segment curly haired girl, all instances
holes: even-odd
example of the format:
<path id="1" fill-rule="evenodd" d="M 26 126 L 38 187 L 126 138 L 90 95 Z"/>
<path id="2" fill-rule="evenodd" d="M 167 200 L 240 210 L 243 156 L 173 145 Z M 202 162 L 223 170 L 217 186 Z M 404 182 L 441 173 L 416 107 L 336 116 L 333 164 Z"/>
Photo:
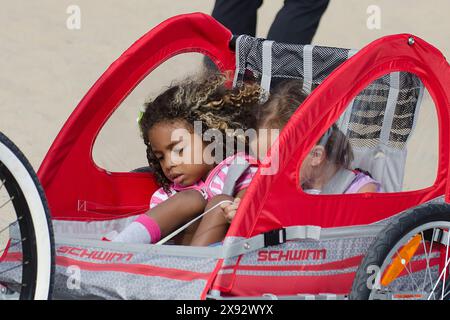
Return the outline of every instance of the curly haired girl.
<path id="1" fill-rule="evenodd" d="M 206 142 L 205 135 L 213 131 L 220 134 L 235 146 L 243 136 L 230 134 L 237 129 L 246 129 L 254 125 L 254 109 L 262 92 L 259 86 L 250 84 L 234 89 L 226 88 L 227 76 L 220 74 L 205 74 L 197 79 L 189 79 L 177 84 L 173 85 L 153 100 L 145 104 L 145 111 L 139 122 L 144 142 L 147 147 L 147 157 L 149 165 L 161 187 L 151 197 L 150 210 L 140 216 L 112 240 L 120 242 L 155 243 L 163 236 L 168 234 L 179 226 L 189 221 L 214 204 L 225 197 L 234 197 L 221 195 L 224 183 L 231 160 L 249 157 L 244 153 L 231 154 L 225 159 L 217 155 L 227 155 L 227 143 L 215 141 L 214 152 L 207 152 L 213 144 Z M 235 185 L 234 195 L 241 194 L 250 182 L 257 169 L 253 164 L 241 176 Z M 205 245 L 213 241 L 201 239 L 202 235 L 197 234 L 196 245 Z M 183 245 L 190 243 L 192 234 L 187 233 L 182 240 Z M 214 229 L 218 226 L 207 223 L 209 227 Z M 218 227 L 226 227 L 226 220 L 223 225 Z M 195 129 L 200 127 L 201 131 Z"/>

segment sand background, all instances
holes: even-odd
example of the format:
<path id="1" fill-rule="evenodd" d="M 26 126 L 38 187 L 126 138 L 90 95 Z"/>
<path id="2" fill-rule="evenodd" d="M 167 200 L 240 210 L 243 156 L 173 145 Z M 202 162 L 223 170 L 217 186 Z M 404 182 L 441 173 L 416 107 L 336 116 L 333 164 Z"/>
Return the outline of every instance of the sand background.
<path id="1" fill-rule="evenodd" d="M 149 30 L 167 18 L 181 13 L 198 12 L 211 13 L 213 0 L 170 1 L 154 0 L 70 0 L 45 0 L 33 1 L 19 0 L 2 3 L 0 37 L 0 129 L 16 143 L 37 170 L 51 144 L 66 120 L 86 92 L 114 60 L 135 41 Z M 446 57 L 450 57 L 450 24 L 448 20 L 450 1 L 446 0 L 425 1 L 421 0 L 331 0 L 313 42 L 315 44 L 348 48 L 359 48 L 384 35 L 399 33 L 411 33 L 421 37 L 440 49 Z M 199 65 L 199 55 L 189 54 L 171 60 L 160 67 L 137 87 L 112 117 L 100 134 L 94 149 L 94 158 L 97 164 L 112 171 L 127 171 L 146 164 L 144 149 L 139 137 L 135 120 L 139 107 L 148 95 L 160 91 L 162 87 L 181 75 L 193 72 Z M 421 171 L 424 164 L 436 162 L 437 131 L 432 108 L 427 109 L 431 110 L 421 118 L 423 123 L 420 128 L 427 136 L 428 143 L 417 145 L 430 149 L 418 154 L 422 159 Z M 257 36 L 265 37 L 275 14 L 282 5 L 282 0 L 266 0 L 259 11 Z M 81 30 L 69 30 L 66 26 L 66 21 L 69 16 L 66 12 L 68 5 L 78 5 L 81 10 Z M 381 30 L 369 30 L 365 24 L 369 16 L 366 12 L 369 5 L 378 5 L 381 10 Z M 430 173 L 424 173 L 423 178 L 429 177 Z"/>

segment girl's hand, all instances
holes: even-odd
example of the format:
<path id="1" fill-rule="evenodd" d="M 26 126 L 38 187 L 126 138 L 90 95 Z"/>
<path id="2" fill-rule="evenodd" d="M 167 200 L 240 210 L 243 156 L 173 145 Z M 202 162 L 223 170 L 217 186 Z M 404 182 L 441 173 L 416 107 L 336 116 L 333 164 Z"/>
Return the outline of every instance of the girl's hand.
<path id="1" fill-rule="evenodd" d="M 233 202 L 234 203 L 225 203 L 221 205 L 222 210 L 223 209 L 226 220 L 227 220 L 230 224 L 233 219 L 236 213 L 238 207 L 241 200 L 240 198 L 235 198 Z"/>

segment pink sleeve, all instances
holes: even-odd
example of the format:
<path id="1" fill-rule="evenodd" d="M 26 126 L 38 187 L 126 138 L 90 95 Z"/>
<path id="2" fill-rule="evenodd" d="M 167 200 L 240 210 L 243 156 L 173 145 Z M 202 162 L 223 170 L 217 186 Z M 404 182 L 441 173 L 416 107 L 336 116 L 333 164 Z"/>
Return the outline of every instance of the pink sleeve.
<path id="1" fill-rule="evenodd" d="M 217 173 L 213 178 L 209 184 L 207 191 L 209 198 L 210 198 L 216 195 L 221 194 L 224 186 L 225 178 L 226 180 L 226 175 L 228 168 L 227 166 L 223 166 Z"/>
<path id="2" fill-rule="evenodd" d="M 207 187 L 207 191 L 209 198 L 223 193 L 223 189 L 227 178 L 228 171 L 230 167 L 231 163 L 222 163 L 218 165 L 222 167 L 214 174 L 214 175 Z M 249 167 L 244 171 L 236 182 L 234 190 L 234 194 L 235 194 L 248 186 L 259 167 L 255 164 Z"/>
<path id="3" fill-rule="evenodd" d="M 250 166 L 241 176 L 237 181 L 236 184 L 235 189 L 235 193 L 236 193 L 248 187 L 252 180 L 258 169 L 258 167 L 256 166 Z"/>
<path id="4" fill-rule="evenodd" d="M 159 188 L 152 196 L 150 202 L 150 209 L 154 208 L 155 207 L 166 200 L 170 197 L 163 189 L 164 188 Z M 172 190 L 172 195 L 177 191 Z"/>

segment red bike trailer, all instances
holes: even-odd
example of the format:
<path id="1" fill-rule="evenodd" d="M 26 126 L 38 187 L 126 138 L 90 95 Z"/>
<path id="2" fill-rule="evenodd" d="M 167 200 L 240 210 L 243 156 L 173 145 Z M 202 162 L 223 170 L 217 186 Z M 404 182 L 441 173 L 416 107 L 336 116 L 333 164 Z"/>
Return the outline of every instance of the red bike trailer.
<path id="1" fill-rule="evenodd" d="M 82 245 L 77 246 L 64 241 L 57 245 L 57 271 L 62 275 L 70 265 L 78 265 L 82 271 L 94 273 L 111 272 L 111 277 L 121 277 L 125 273 L 187 283 L 199 280 L 196 288 L 188 298 L 205 298 L 220 292 L 220 296 L 260 296 L 266 292 L 278 295 L 319 294 L 324 292 L 342 295 L 350 293 L 356 270 L 375 237 L 368 238 L 361 250 L 333 258 L 333 243 L 338 246 L 359 246 L 362 238 L 340 243 L 330 240 L 317 241 L 316 235 L 329 230 L 359 226 L 371 226 L 435 199 L 444 207 L 450 199 L 449 170 L 450 140 L 450 67 L 443 55 L 436 48 L 417 37 L 405 33 L 381 38 L 369 44 L 335 69 L 310 95 L 293 116 L 279 136 L 279 157 L 272 156 L 270 152 L 265 162 L 270 164 L 277 160 L 279 171 L 273 175 L 256 174 L 227 234 L 225 244 L 240 248 L 237 255 L 226 255 L 209 260 L 207 269 L 196 269 L 195 262 L 184 269 L 172 261 L 167 264 L 149 266 L 126 258 L 105 260 L 85 260 L 92 258 Z M 221 71 L 235 71 L 236 63 L 235 53 L 229 46 L 232 33 L 208 15 L 195 13 L 173 17 L 160 24 L 137 41 L 114 62 L 91 88 L 64 125 L 48 152 L 38 172 L 55 223 L 78 222 L 87 224 L 108 222 L 132 217 L 147 211 L 150 196 L 158 187 L 153 177 L 147 174 L 128 172 L 110 172 L 97 166 L 92 159 L 92 150 L 96 137 L 110 116 L 133 89 L 161 63 L 180 53 L 199 52 L 211 58 Z M 417 191 L 342 195 L 324 195 L 319 198 L 304 193 L 298 185 L 298 166 L 316 141 L 341 115 L 354 97 L 372 82 L 385 74 L 399 71 L 412 73 L 421 79 L 435 103 L 439 124 L 439 156 L 437 176 L 433 185 Z M 300 225 L 305 235 L 301 242 L 308 245 L 300 248 L 288 242 L 252 250 L 253 240 L 265 234 L 267 240 L 272 234 Z M 100 250 L 102 245 L 99 241 L 94 247 L 100 251 L 119 252 L 119 247 Z M 106 298 L 131 298 L 125 294 L 105 295 Z M 294 254 L 304 255 L 297 262 L 288 260 Z M 156 247 L 148 244 L 159 253 L 171 246 Z M 159 298 L 156 293 L 141 298 Z M 186 248 L 187 256 L 197 248 Z M 180 298 L 175 294 L 169 297 Z"/>

